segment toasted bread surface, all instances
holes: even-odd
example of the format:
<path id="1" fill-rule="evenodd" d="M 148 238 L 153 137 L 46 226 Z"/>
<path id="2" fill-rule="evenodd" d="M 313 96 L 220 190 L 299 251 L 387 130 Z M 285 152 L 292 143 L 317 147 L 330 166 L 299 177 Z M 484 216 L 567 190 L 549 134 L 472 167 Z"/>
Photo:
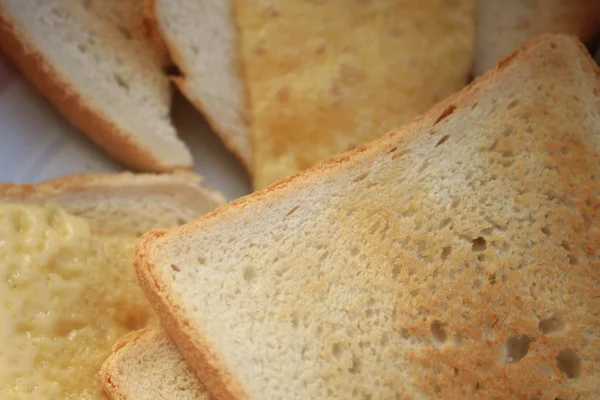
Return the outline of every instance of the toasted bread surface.
<path id="1" fill-rule="evenodd" d="M 233 1 L 235 19 L 239 34 L 240 56 L 249 98 L 252 143 L 254 158 L 254 187 L 260 189 L 279 179 L 307 168 L 336 154 L 344 152 L 399 127 L 466 84 L 471 70 L 474 42 L 474 1 L 412 0 L 392 1 L 350 2 L 246 1 Z"/>
<path id="2" fill-rule="evenodd" d="M 591 41 L 600 31 L 600 1 L 578 0 L 565 1 L 559 0 L 539 0 L 535 1 L 507 0 L 500 1 L 492 0 L 477 0 L 475 74 L 479 75 L 493 66 L 502 58 L 537 35 L 544 33 L 563 33 L 577 35 L 582 41 Z"/>
<path id="3" fill-rule="evenodd" d="M 576 38 L 560 35 L 543 35 L 508 56 L 484 76 L 401 129 L 233 203 L 180 228 L 149 232 L 138 245 L 134 262 L 140 282 L 164 326 L 190 364 L 217 399 L 296 398 L 485 398 L 594 399 L 599 391 L 600 345 L 599 263 L 600 145 L 600 82 L 598 68 Z"/>

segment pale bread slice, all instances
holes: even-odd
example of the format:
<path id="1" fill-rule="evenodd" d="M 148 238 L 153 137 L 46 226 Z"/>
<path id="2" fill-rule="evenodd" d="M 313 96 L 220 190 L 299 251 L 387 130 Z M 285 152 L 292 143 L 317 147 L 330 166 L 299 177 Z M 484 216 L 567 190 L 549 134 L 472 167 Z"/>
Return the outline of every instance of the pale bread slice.
<path id="1" fill-rule="evenodd" d="M 235 202 L 182 227 L 150 232 L 139 242 L 134 261 L 140 282 L 165 328 L 211 393 L 221 399 L 351 399 L 379 398 L 416 399 L 533 399 L 596 399 L 600 388 L 600 275 L 600 161 L 600 79 L 598 67 L 575 37 L 545 34 L 505 58 L 491 71 L 406 126 L 366 145 Z"/>
<path id="2" fill-rule="evenodd" d="M 159 32 L 172 59 L 179 71 L 170 77 L 185 96 L 205 117 L 211 126 L 222 139 L 224 143 L 238 158 L 250 173 L 252 169 L 252 149 L 249 131 L 245 90 L 238 58 L 237 37 L 231 0 L 145 0 L 148 20 L 153 30 Z"/>
<path id="3" fill-rule="evenodd" d="M 34 185 L 0 184 L 0 274 L 3 278 L 0 284 L 2 327 L 0 334 L 4 348 L 0 351 L 0 398 L 54 399 L 67 398 L 105 399 L 98 371 L 120 334 L 139 328 L 155 318 L 136 282 L 130 259 L 136 239 L 140 234 L 154 227 L 171 227 L 192 219 L 226 202 L 220 194 L 201 185 L 202 178 L 192 173 L 164 175 L 136 175 L 127 173 L 70 176 Z M 92 251 L 80 253 L 79 246 Z M 36 318 L 29 318 L 32 311 Z"/>
<path id="4" fill-rule="evenodd" d="M 101 373 L 105 390 L 111 399 L 118 400 L 153 400 L 157 399 L 182 400 L 208 400 L 212 399 L 195 373 L 186 362 L 176 346 L 159 327 L 155 327 L 134 332 L 122 338 L 115 346 L 111 355 L 104 364 Z"/>
<path id="5" fill-rule="evenodd" d="M 534 1 L 516 0 L 477 0 L 477 13 L 475 74 L 479 75 L 496 64 L 499 60 L 537 35 L 544 33 L 563 33 L 576 35 L 584 41 L 592 40 L 600 30 L 600 2 L 595 0 L 538 0 Z"/>
<path id="6" fill-rule="evenodd" d="M 0 47 L 22 71 L 24 75 L 44 96 L 48 98 L 62 115 L 118 161 L 130 168 L 143 171 L 165 171 L 192 165 L 192 157 L 186 146 L 178 137 L 170 118 L 171 89 L 169 80 L 163 70 L 166 62 L 165 54 L 148 45 L 143 22 L 143 0 L 112 0 L 103 2 L 84 0 L 7 0 L 0 2 Z"/>

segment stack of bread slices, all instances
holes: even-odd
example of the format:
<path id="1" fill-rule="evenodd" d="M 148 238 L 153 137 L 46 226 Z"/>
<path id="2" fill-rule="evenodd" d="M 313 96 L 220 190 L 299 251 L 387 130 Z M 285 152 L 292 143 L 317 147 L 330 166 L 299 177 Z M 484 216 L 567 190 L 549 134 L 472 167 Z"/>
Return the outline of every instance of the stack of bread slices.
<path id="1" fill-rule="evenodd" d="M 471 72 L 482 73 L 502 57 L 538 33 L 550 31 L 578 34 L 583 40 L 592 40 L 600 25 L 600 5 L 596 1 L 579 0 L 568 2 L 549 0 L 535 2 L 480 0 L 420 0 L 363 2 L 195 0 L 5 0 L 0 3 L 0 48 L 12 58 L 24 74 L 72 124 L 126 167 L 140 171 L 169 171 L 194 165 L 189 148 L 178 138 L 177 129 L 170 117 L 171 81 L 204 116 L 252 177 L 256 190 L 378 137 L 412 119 L 467 84 Z"/>
<path id="2" fill-rule="evenodd" d="M 600 70 L 577 38 L 561 35 L 542 35 L 515 51 L 470 85 L 402 128 L 257 193 L 241 199 L 179 228 L 152 230 L 137 245 L 134 263 L 141 286 L 159 318 L 161 325 L 124 336 L 102 368 L 102 380 L 108 394 L 114 399 L 310 399 L 471 399 L 595 399 L 600 389 L 600 252 Z"/>

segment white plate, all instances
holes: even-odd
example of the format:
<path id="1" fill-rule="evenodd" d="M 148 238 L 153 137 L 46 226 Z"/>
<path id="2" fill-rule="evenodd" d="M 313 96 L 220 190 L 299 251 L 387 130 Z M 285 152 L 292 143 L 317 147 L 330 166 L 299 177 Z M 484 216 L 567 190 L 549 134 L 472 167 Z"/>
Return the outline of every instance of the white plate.
<path id="1" fill-rule="evenodd" d="M 68 124 L 54 109 L 50 103 L 40 95 L 0 55 L 0 182 L 34 182 L 70 174 L 96 172 L 112 172 L 123 171 L 122 167 L 115 163 L 89 141 L 87 137 Z M 242 167 L 224 147 L 218 138 L 211 130 L 201 115 L 180 96 L 176 94 L 173 109 L 173 118 L 179 132 L 191 149 L 195 160 L 194 170 L 204 176 L 206 184 L 220 191 L 230 200 L 249 193 L 250 183 Z"/>

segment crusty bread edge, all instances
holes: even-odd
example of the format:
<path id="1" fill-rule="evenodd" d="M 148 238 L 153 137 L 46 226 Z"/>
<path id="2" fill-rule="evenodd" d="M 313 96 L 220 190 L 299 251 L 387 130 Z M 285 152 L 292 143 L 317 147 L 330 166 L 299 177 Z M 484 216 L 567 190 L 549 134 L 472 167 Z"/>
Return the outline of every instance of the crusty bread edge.
<path id="1" fill-rule="evenodd" d="M 189 75 L 185 70 L 184 64 L 176 46 L 162 31 L 156 15 L 156 0 L 145 0 L 144 5 L 145 20 L 148 25 L 151 32 L 157 32 L 161 35 L 163 44 L 167 50 L 171 60 L 177 67 L 182 72 L 182 76 L 170 76 L 172 81 L 185 97 L 204 117 L 213 130 L 221 139 L 226 146 L 242 164 L 250 176 L 252 176 L 254 167 L 252 154 L 244 154 L 232 140 L 226 129 L 222 127 L 219 121 L 213 118 L 211 114 L 207 112 L 207 108 L 202 99 L 198 96 L 189 88 L 185 76 Z M 248 98 L 246 90 L 246 85 L 244 85 L 244 94 L 246 103 L 248 102 Z M 241 71 L 238 71 L 239 79 L 243 80 Z M 250 124 L 247 122 L 248 132 L 250 136 Z M 251 137 L 248 137 L 249 142 Z"/>
<path id="2" fill-rule="evenodd" d="M 38 183 L 0 183 L 0 199 L 10 199 L 16 201 L 42 201 L 58 194 L 75 193 L 93 189 L 101 189 L 114 191 L 117 193 L 124 188 L 142 188 L 151 194 L 157 184 L 170 184 L 176 187 L 186 187 L 201 191 L 203 195 L 207 196 L 217 203 L 223 204 L 227 202 L 222 195 L 216 191 L 205 186 L 201 186 L 203 179 L 199 174 L 182 170 L 167 174 L 139 173 L 124 172 L 118 173 L 98 173 L 70 175 L 48 180 Z"/>
<path id="3" fill-rule="evenodd" d="M 158 334 L 158 328 L 154 327 L 148 327 L 140 330 L 131 332 L 120 338 L 113 347 L 110 355 L 103 364 L 100 371 L 100 378 L 105 392 L 110 399 L 115 400 L 121 400 L 132 399 L 135 397 L 126 391 L 119 383 L 119 379 L 113 376 L 111 373 L 121 360 L 124 352 L 137 344 L 137 342 L 143 339 L 148 335 L 154 335 Z"/>
<path id="4" fill-rule="evenodd" d="M 142 237 L 136 248 L 134 263 L 141 286 L 157 313 L 165 330 L 181 350 L 187 362 L 201 375 L 208 390 L 218 398 L 226 400 L 245 400 L 249 398 L 242 385 L 226 365 L 197 325 L 186 316 L 182 298 L 176 293 L 172 293 L 162 279 L 161 269 L 167 265 L 162 248 L 170 240 L 188 236 L 194 231 L 214 226 L 224 219 L 231 219 L 247 208 L 263 202 L 269 204 L 291 192 L 318 180 L 324 175 L 334 172 L 346 165 L 374 158 L 380 154 L 395 151 L 401 153 L 406 143 L 418 133 L 414 128 L 420 125 L 434 124 L 437 119 L 470 100 L 489 83 L 497 80 L 500 71 L 511 67 L 523 58 L 528 57 L 527 50 L 542 42 L 555 39 L 578 41 L 582 54 L 590 57 L 585 47 L 575 36 L 560 34 L 544 34 L 538 36 L 520 48 L 505 57 L 494 67 L 476 79 L 463 90 L 450 96 L 398 130 L 392 131 L 368 143 L 330 159 L 309 169 L 278 181 L 264 189 L 234 201 L 226 206 L 209 213 L 181 227 L 168 230 L 152 230 Z M 590 60 L 590 67 L 598 74 L 598 67 Z M 597 83 L 600 90 L 600 75 Z"/>
<path id="5" fill-rule="evenodd" d="M 82 131 L 95 143 L 106 151 L 109 155 L 122 164 L 136 171 L 155 172 L 162 172 L 191 167 L 191 163 L 183 163 L 179 165 L 167 165 L 153 155 L 138 142 L 134 136 L 123 131 L 107 118 L 99 112 L 84 98 L 48 63 L 40 49 L 23 35 L 19 33 L 16 27 L 7 17 L 0 2 L 0 47 L 13 61 L 23 74 L 57 109 L 71 124 Z"/>

